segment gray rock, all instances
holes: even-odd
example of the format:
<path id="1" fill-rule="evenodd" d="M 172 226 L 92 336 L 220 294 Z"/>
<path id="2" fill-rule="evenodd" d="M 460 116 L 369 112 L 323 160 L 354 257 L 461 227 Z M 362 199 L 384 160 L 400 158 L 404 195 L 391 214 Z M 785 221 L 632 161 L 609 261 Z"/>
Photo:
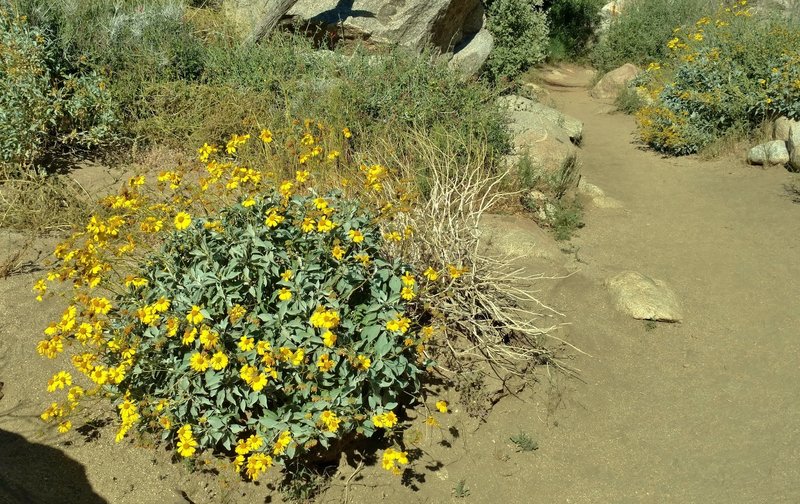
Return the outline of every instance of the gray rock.
<path id="1" fill-rule="evenodd" d="M 670 322 L 680 322 L 683 317 L 680 303 L 676 294 L 665 282 L 648 277 L 640 273 L 632 271 L 626 271 L 606 280 L 605 284 L 613 297 L 618 310 L 625 314 L 637 319 Z"/>
<path id="2" fill-rule="evenodd" d="M 796 127 L 800 127 L 800 121 L 796 121 L 786 118 L 788 117 L 781 116 L 775 120 L 773 128 L 773 140 L 777 140 L 788 141 L 790 137 L 790 130 L 792 126 Z"/>
<path id="3" fill-rule="evenodd" d="M 800 171 L 800 125 L 791 125 L 789 133 L 789 138 L 786 143 L 789 154 L 789 166 L 795 171 Z"/>
<path id="4" fill-rule="evenodd" d="M 381 44 L 397 44 L 419 50 L 430 45 L 444 53 L 449 52 L 466 37 L 481 30 L 484 11 L 480 0 L 354 0 L 350 2 L 341 2 L 337 0 L 299 0 L 287 13 L 288 20 L 322 27 L 335 36 Z M 240 4 L 248 0 L 238 0 Z M 250 4 L 258 1 L 250 0 Z"/>
<path id="5" fill-rule="evenodd" d="M 621 90 L 634 78 L 640 73 L 640 69 L 633 64 L 628 63 L 616 69 L 609 72 L 603 76 L 591 90 L 591 96 L 597 99 L 607 100 L 616 98 Z"/>
<path id="6" fill-rule="evenodd" d="M 538 123 L 547 123 L 562 129 L 573 143 L 579 144 L 582 138 L 583 128 L 583 122 L 578 119 L 563 113 L 557 110 L 530 99 L 515 95 L 508 95 L 498 98 L 498 103 L 502 109 L 512 112 L 515 122 L 520 121 L 524 124 L 533 122 Z M 531 113 L 539 118 L 534 119 L 532 116 L 522 115 L 513 115 L 515 112 Z"/>
<path id="7" fill-rule="evenodd" d="M 561 259 L 562 255 L 557 244 L 549 233 L 539 227 L 533 220 L 519 216 L 484 214 L 478 226 L 481 245 L 497 254 L 511 258 L 536 257 L 556 261 Z"/>
<path id="8" fill-rule="evenodd" d="M 450 68 L 454 69 L 467 76 L 477 75 L 483 67 L 491 52 L 494 46 L 494 38 L 488 30 L 483 29 L 468 40 L 466 40 L 456 48 L 453 57 L 449 62 Z"/>
<path id="9" fill-rule="evenodd" d="M 751 148 L 748 154 L 748 163 L 756 165 L 784 165 L 790 161 L 790 156 L 787 147 L 787 143 L 781 140 L 774 140 Z"/>

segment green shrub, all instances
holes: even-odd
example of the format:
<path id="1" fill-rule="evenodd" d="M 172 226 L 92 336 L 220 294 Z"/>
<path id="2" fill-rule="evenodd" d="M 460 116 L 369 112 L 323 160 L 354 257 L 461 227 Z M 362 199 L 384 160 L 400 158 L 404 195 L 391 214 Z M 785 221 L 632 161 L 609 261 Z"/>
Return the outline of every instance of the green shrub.
<path id="1" fill-rule="evenodd" d="M 600 21 L 600 11 L 606 0 L 545 0 L 543 7 L 547 13 L 549 28 L 549 42 L 548 57 L 555 60 L 583 58 L 595 42 L 598 25 Z"/>
<path id="2" fill-rule="evenodd" d="M 70 69 L 64 66 L 57 58 L 44 32 L 29 24 L 24 16 L 19 16 L 5 1 L 0 6 L 0 161 L 29 165 L 48 153 L 53 154 L 69 146 L 90 147 L 112 140 L 116 118 L 106 86 L 107 79 L 87 68 Z"/>
<path id="3" fill-rule="evenodd" d="M 489 4 L 487 13 L 488 27 L 495 39 L 495 46 L 488 60 L 486 72 L 491 81 L 503 78 L 512 79 L 534 65 L 543 61 L 547 53 L 548 29 L 546 14 L 542 9 L 543 0 L 494 0 Z"/>
<path id="4" fill-rule="evenodd" d="M 593 48 L 590 57 L 593 64 L 600 74 L 607 72 L 626 63 L 633 63 L 640 66 L 645 66 L 654 61 L 661 61 L 669 54 L 665 44 L 673 35 L 673 29 L 693 23 L 703 15 L 714 11 L 713 3 L 708 0 L 632 0 L 625 2 L 621 13 L 612 22 L 607 32 L 602 35 L 597 45 Z"/>
<path id="5" fill-rule="evenodd" d="M 717 139 L 735 130 L 754 130 L 764 121 L 783 115 L 794 119 L 800 116 L 800 30 L 770 16 L 753 14 L 744 0 L 730 7 L 721 7 L 715 17 L 702 17 L 689 29 L 677 30 L 666 46 L 671 53 L 662 65 L 652 65 L 645 78 L 656 103 L 640 110 L 637 117 L 642 139 L 658 150 L 678 155 L 696 152 Z"/>
<path id="6" fill-rule="evenodd" d="M 65 399 L 51 404 L 41 418 L 58 423 L 61 432 L 72 428 L 70 417 L 84 397 L 99 395 L 111 398 L 121 414 L 117 442 L 132 429 L 157 433 L 184 458 L 201 451 L 231 455 L 235 467 L 254 480 L 271 465 L 331 450 L 337 453 L 351 434 L 369 436 L 379 429 L 390 437 L 399 418 L 392 410 L 416 397 L 420 371 L 431 363 L 424 350 L 435 329 L 420 325 L 418 300 L 435 271 L 416 276 L 410 267 L 386 251 L 412 234 L 392 228 L 394 212 L 380 202 L 396 196 L 396 187 L 388 188 L 388 169 L 378 165 L 365 166 L 346 185 L 353 194 L 362 193 L 364 204 L 340 192 L 318 193 L 312 182 L 322 181 L 338 157 L 320 143 L 319 125 L 311 122 L 299 126 L 299 135 L 282 137 L 296 170 L 293 179 L 282 179 L 271 164 L 259 170 L 246 167 L 237 157 L 249 148 L 271 153 L 280 149 L 272 133 L 264 130 L 258 139 L 235 134 L 222 150 L 205 144 L 199 151 L 202 165 L 165 171 L 149 184 L 145 175 L 131 178 L 123 191 L 102 200 L 103 209 L 55 250 L 57 261 L 47 278 L 74 283 L 72 301 L 59 321 L 51 323 L 37 349 L 41 355 L 54 359 L 64 351 L 79 375 L 60 370 L 47 385 L 50 392 L 64 390 Z M 408 462 L 404 452 L 387 451 L 392 472 Z M 41 300 L 48 290 L 44 278 L 34 286 Z"/>

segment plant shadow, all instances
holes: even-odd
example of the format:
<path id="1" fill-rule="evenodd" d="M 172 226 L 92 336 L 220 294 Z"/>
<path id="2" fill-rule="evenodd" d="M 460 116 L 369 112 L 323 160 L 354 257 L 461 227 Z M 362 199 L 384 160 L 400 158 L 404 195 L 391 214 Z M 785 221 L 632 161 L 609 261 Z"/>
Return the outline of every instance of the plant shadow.
<path id="1" fill-rule="evenodd" d="M 85 468 L 78 462 L 69 458 L 61 450 L 41 444 L 30 442 L 20 435 L 0 429 L 0 495 L 0 502 L 7 504 L 28 504 L 32 503 L 65 504 L 106 504 L 107 501 L 94 492 L 86 476 Z"/>

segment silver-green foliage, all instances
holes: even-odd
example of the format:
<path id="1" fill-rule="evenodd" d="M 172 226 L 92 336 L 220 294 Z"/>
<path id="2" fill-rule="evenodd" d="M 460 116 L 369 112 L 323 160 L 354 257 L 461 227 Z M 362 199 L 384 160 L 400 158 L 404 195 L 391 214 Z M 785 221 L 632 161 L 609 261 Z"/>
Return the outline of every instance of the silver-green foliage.
<path id="1" fill-rule="evenodd" d="M 353 432 L 369 436 L 376 430 L 370 416 L 394 409 L 417 390 L 420 366 L 429 364 L 417 356 L 409 340 L 415 337 L 415 326 L 402 331 L 387 329 L 387 321 L 411 314 L 411 302 L 401 298 L 405 268 L 399 261 L 385 259 L 380 252 L 381 234 L 375 218 L 354 201 L 343 199 L 334 192 L 324 197 L 334 211 L 327 217 L 338 225 L 328 232 L 302 230 L 305 219 L 321 215 L 312 196 L 295 196 L 286 201 L 277 193 L 257 198 L 254 206 L 237 205 L 224 211 L 217 221 L 195 218 L 189 228 L 173 235 L 140 273 L 149 283 L 122 296 L 115 304 L 112 332 L 137 349 L 134 367 L 118 387 L 142 404 L 154 404 L 161 398 L 169 398 L 169 406 L 153 415 L 150 426 L 157 427 L 156 416 L 167 416 L 171 425 L 192 424 L 201 448 L 230 451 L 238 439 L 255 433 L 270 441 L 287 430 L 295 441 L 285 452 L 289 458 L 318 443 L 325 447 Z M 204 328 L 220 335 L 214 349 L 204 348 L 199 338 L 187 344 L 181 336 L 192 328 L 185 315 L 195 306 L 202 307 Z M 309 322 L 319 307 L 337 312 L 340 319 L 332 331 L 338 336 L 334 344 L 326 346 L 323 340 L 324 331 Z M 224 352 L 230 360 L 225 369 L 200 372 L 191 368 L 191 354 Z M 254 390 L 239 374 L 245 364 L 276 371 L 262 390 Z M 161 315 L 162 324 L 145 324 L 136 316 L 137 310 L 162 298 L 170 300 L 169 309 Z M 342 422 L 334 433 L 319 421 L 324 411 L 334 412 Z M 251 337 L 269 351 L 243 350 L 238 344 L 242 337 Z M 277 208 L 286 219 L 271 228 L 264 218 Z M 171 318 L 181 325 L 173 337 L 166 332 L 162 323 Z M 336 364 L 325 372 L 317 364 L 324 353 Z M 241 319 L 230 316 L 236 304 L 247 312 Z M 352 241 L 350 230 L 359 230 L 365 238 L 360 243 Z M 340 260 L 331 251 L 338 244 L 346 250 Z M 290 300 L 279 299 L 282 288 L 292 293 Z M 355 257 L 359 254 L 370 255 L 369 264 Z M 172 437 L 171 429 L 165 429 L 164 440 Z M 371 360 L 367 367 L 359 357 Z"/>

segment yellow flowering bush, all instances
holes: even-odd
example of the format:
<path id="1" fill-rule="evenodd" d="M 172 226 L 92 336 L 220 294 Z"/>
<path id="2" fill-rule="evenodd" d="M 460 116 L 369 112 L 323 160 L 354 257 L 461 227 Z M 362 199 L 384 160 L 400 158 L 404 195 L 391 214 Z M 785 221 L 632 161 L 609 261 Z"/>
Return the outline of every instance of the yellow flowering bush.
<path id="1" fill-rule="evenodd" d="M 311 182 L 323 173 L 312 159 L 328 159 L 331 153 L 320 146 L 309 121 L 296 137 L 286 139 L 286 145 L 301 146 L 295 153 L 295 178 L 281 180 L 271 169 L 255 170 L 238 161 L 235 155 L 253 141 L 270 150 L 275 136 L 266 129 L 257 135 L 234 135 L 224 148 L 205 144 L 198 152 L 201 165 L 161 172 L 154 182 L 143 175 L 131 178 L 122 192 L 104 199 L 105 211 L 91 217 L 85 228 L 57 247 L 53 269 L 33 287 L 40 300 L 48 295 L 48 280 L 73 283 L 72 304 L 46 330 L 37 352 L 48 358 L 66 357 L 74 370 L 56 373 L 47 389 L 67 396 L 43 412 L 43 420 L 59 422 L 59 430 L 70 430 L 69 416 L 86 396 L 109 396 L 119 411 L 118 441 L 131 430 L 156 432 L 184 458 L 203 450 L 231 455 L 236 468 L 253 480 L 271 466 L 330 446 L 351 435 L 371 436 L 378 429 L 389 431 L 399 422 L 394 410 L 417 392 L 420 371 L 431 364 L 423 349 L 434 329 L 419 324 L 417 300 L 422 286 L 411 267 L 386 252 L 395 242 L 390 204 L 372 205 L 381 201 L 387 169 L 380 165 L 362 166 L 354 171 L 361 180 L 347 182 L 344 188 L 365 195 L 362 203 L 340 190 L 320 192 Z"/>
<path id="2" fill-rule="evenodd" d="M 736 4 L 721 7 L 714 17 L 704 16 L 688 29 L 676 29 L 673 38 L 668 42 L 669 56 L 666 62 L 652 64 L 637 84 L 645 88 L 654 100 L 653 104 L 642 108 L 636 115 L 642 140 L 658 150 L 677 155 L 693 153 L 729 131 L 752 129 L 761 122 L 783 115 L 793 118 L 800 118 L 800 29 L 778 20 L 754 13 L 748 6 L 746 0 L 741 0 Z"/>

